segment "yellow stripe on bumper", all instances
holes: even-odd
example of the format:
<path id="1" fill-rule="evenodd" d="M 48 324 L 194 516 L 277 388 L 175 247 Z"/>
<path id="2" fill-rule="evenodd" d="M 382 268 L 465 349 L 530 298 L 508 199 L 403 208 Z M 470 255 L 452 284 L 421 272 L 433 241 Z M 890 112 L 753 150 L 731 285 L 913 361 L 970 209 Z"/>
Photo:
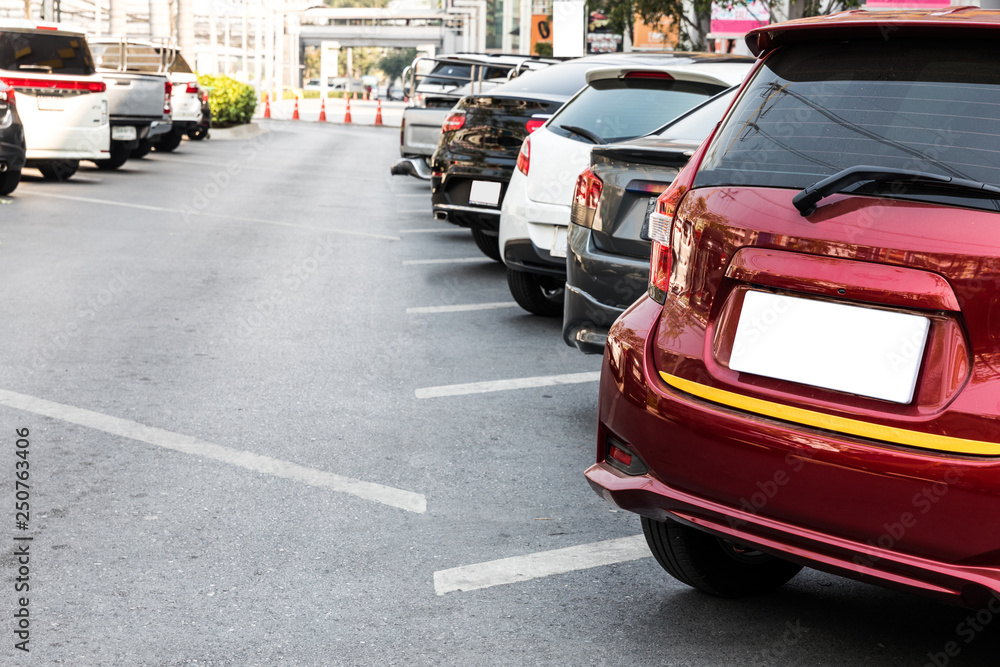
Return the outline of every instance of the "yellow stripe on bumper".
<path id="1" fill-rule="evenodd" d="M 887 426 L 836 416 L 759 399 L 712 387 L 660 372 L 661 379 L 672 387 L 702 399 L 755 414 L 822 429 L 875 440 L 927 449 L 979 455 L 1000 456 L 1000 444 L 996 443 L 939 435 Z"/>

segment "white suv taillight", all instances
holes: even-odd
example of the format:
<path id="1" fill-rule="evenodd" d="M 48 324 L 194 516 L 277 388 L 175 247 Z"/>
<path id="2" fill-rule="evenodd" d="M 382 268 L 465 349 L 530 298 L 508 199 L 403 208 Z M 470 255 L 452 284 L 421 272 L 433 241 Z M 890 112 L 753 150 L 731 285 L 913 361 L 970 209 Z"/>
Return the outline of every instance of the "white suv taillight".
<path id="1" fill-rule="evenodd" d="M 516 168 L 525 175 L 528 175 L 530 164 L 530 138 L 526 138 L 522 145 L 516 161 Z"/>
<path id="2" fill-rule="evenodd" d="M 603 181 L 588 167 L 577 179 L 571 211 L 571 222 L 586 227 L 591 227 L 596 213 L 603 188 Z"/>
<path id="3" fill-rule="evenodd" d="M 188 93 L 199 93 L 199 87 L 197 82 L 187 82 L 185 92 Z"/>
<path id="4" fill-rule="evenodd" d="M 169 115 L 172 109 L 171 104 L 172 84 L 169 80 L 164 83 L 164 92 L 163 113 Z"/>

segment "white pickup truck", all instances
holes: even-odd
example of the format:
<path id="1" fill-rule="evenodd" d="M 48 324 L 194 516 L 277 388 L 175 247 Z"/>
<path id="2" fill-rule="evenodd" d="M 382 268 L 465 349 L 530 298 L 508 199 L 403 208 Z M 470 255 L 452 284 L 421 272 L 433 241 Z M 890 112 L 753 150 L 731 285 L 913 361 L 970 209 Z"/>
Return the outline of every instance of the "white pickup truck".
<path id="1" fill-rule="evenodd" d="M 429 160 L 436 149 L 442 125 L 457 102 L 466 95 L 485 92 L 524 72 L 561 62 L 561 59 L 517 55 L 460 53 L 432 58 L 418 56 L 403 74 L 405 94 L 410 98 L 410 105 L 404 110 L 401 131 L 401 159 L 391 166 L 392 175 L 410 175 L 426 180 L 431 178 Z"/>
<path id="2" fill-rule="evenodd" d="M 111 146 L 109 159 L 93 161 L 101 169 L 118 169 L 143 142 L 155 141 L 155 137 L 170 132 L 172 127 L 170 114 L 171 84 L 157 50 L 150 44 L 124 38 L 108 37 L 97 37 L 89 40 L 97 69 L 107 84 L 111 130 Z"/>

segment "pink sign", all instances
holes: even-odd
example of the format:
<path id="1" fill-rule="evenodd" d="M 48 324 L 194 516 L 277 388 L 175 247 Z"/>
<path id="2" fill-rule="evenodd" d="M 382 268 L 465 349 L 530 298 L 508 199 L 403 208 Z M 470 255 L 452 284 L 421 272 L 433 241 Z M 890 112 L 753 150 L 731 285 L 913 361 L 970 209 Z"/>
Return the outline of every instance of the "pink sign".
<path id="1" fill-rule="evenodd" d="M 736 37 L 741 36 L 752 29 L 769 23 L 769 8 L 762 0 L 756 0 L 745 5 L 735 5 L 717 2 L 712 3 L 710 33 L 716 37 L 732 36 Z"/>
<path id="2" fill-rule="evenodd" d="M 867 0 L 866 5 L 870 7 L 904 9 L 929 9 L 947 7 L 951 4 L 949 0 Z"/>

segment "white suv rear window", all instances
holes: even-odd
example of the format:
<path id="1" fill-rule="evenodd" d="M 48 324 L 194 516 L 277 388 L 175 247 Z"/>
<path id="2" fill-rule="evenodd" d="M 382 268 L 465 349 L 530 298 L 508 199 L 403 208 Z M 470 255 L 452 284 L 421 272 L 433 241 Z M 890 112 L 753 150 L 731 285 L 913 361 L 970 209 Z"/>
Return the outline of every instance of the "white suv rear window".
<path id="1" fill-rule="evenodd" d="M 82 36 L 74 35 L 56 34 L 50 31 L 38 32 L 8 30 L 0 32 L 0 69 L 28 73 L 40 73 L 70 75 L 89 75 L 94 73 L 94 64 L 86 41 Z"/>

